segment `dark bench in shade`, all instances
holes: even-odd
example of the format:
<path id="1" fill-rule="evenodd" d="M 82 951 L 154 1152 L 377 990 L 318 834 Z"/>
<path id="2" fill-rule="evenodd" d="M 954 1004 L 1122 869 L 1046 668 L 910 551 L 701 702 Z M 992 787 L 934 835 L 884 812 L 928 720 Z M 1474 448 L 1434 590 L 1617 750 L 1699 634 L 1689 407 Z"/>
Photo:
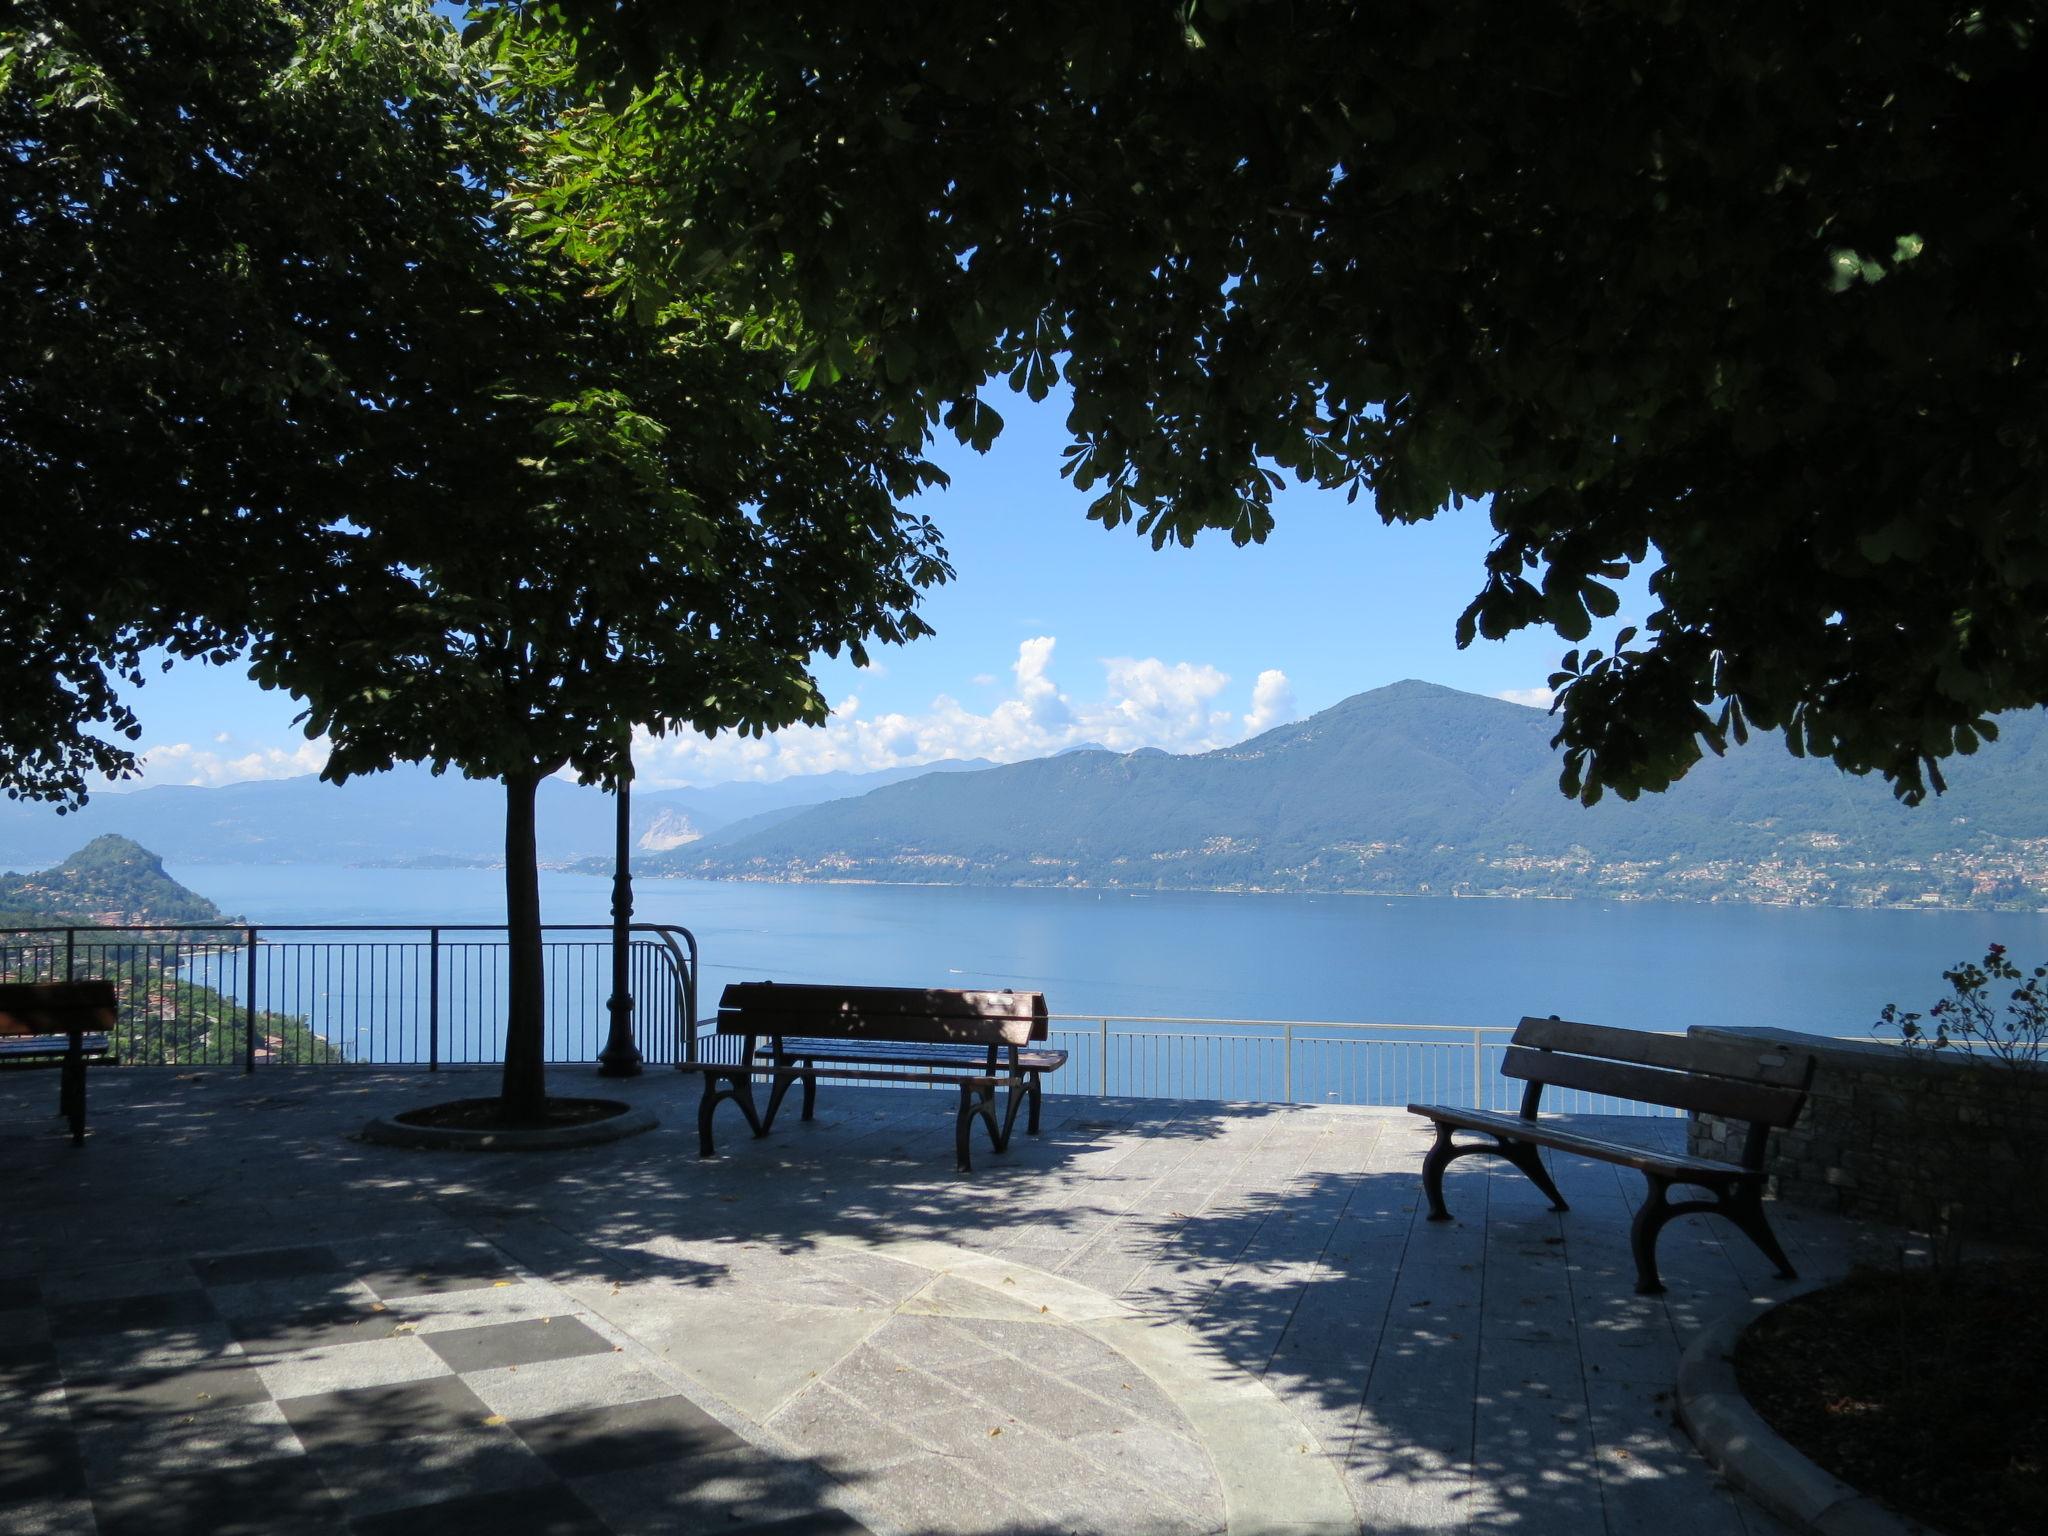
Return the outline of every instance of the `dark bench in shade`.
<path id="1" fill-rule="evenodd" d="M 1802 1107 L 1815 1067 L 1813 1055 L 1767 1044 L 1676 1037 L 1563 1021 L 1554 1017 L 1521 1019 L 1502 1065 L 1503 1076 L 1525 1083 L 1519 1115 L 1436 1105 L 1408 1105 L 1408 1111 L 1434 1121 L 1437 1139 L 1422 1168 L 1431 1221 L 1451 1220 L 1443 1198 L 1443 1173 L 1453 1159 L 1477 1152 L 1500 1156 L 1527 1175 L 1561 1212 L 1569 1208 L 1546 1171 L 1539 1147 L 1638 1169 L 1648 1180 L 1648 1193 L 1633 1221 L 1631 1239 L 1639 1294 L 1662 1292 L 1655 1251 L 1661 1228 L 1675 1216 L 1698 1212 L 1723 1215 L 1750 1237 L 1786 1279 L 1796 1275 L 1763 1214 L 1764 1158 L 1770 1130 L 1791 1125 Z M 1578 1090 L 1748 1122 L 1739 1163 L 1670 1154 L 1581 1134 L 1538 1119 L 1538 1102 L 1545 1086 Z M 1667 1194 L 1673 1184 L 1702 1189 L 1712 1198 L 1671 1201 Z M 1486 1139 L 1459 1142 L 1457 1131 L 1474 1133 Z"/>
<path id="2" fill-rule="evenodd" d="M 112 984 L 103 980 L 53 983 L 0 983 L 0 1069 L 53 1068 L 59 1070 L 59 1114 L 68 1118 L 75 1145 L 84 1141 L 86 1109 L 86 1067 L 116 1062 L 110 1039 L 117 1017 L 117 1000 Z"/>
<path id="3" fill-rule="evenodd" d="M 1020 1106 L 1028 1104 L 1028 1132 L 1039 1132 L 1042 1075 L 1065 1064 L 1067 1052 L 1044 1047 L 1048 1017 L 1043 994 L 754 982 L 728 985 L 721 997 L 715 1032 L 743 1040 L 737 1063 L 689 1062 L 678 1069 L 703 1075 L 705 1092 L 699 1110 L 700 1156 L 714 1155 L 712 1124 L 717 1106 L 729 1098 L 738 1103 L 756 1137 L 767 1136 L 791 1084 L 802 1083 L 802 1119 L 812 1120 L 818 1079 L 935 1084 L 959 1088 L 955 1149 L 961 1171 L 971 1171 L 970 1130 L 975 1119 L 984 1122 L 996 1152 L 1006 1151 Z M 773 1080 L 765 1113 L 755 1107 L 752 1083 L 757 1075 Z M 999 1088 L 1009 1088 L 1009 1102 L 999 1122 L 995 1099 Z"/>

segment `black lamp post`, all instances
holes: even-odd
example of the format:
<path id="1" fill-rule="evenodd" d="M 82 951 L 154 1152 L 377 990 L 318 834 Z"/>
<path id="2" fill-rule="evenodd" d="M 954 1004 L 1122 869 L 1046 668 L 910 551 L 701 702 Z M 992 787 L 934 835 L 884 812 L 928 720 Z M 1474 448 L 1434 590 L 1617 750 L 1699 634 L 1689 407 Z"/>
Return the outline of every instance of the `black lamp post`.
<path id="1" fill-rule="evenodd" d="M 632 769 L 629 744 L 623 751 L 624 763 L 616 793 L 615 866 L 612 903 L 613 951 L 612 991 L 607 1004 L 611 1022 L 607 1041 L 599 1056 L 600 1076 L 621 1078 L 640 1074 L 644 1061 L 633 1035 L 634 1004 L 630 988 L 629 966 L 632 899 L 630 872 L 630 784 Z"/>

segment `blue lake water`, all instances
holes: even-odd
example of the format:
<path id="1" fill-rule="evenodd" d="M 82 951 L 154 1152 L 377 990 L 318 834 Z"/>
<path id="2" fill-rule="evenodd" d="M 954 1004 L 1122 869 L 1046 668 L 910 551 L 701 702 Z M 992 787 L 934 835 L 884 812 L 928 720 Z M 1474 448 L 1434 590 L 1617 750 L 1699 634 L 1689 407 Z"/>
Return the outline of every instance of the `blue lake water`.
<path id="1" fill-rule="evenodd" d="M 1055 1014 L 1501 1026 L 1528 1012 L 1667 1031 L 1699 1024 L 1769 1025 L 1853 1036 L 1867 1032 L 1886 1001 L 1922 1008 L 1941 993 L 1940 970 L 1999 941 L 2029 962 L 2048 954 L 2048 915 L 1568 901 L 1483 901 L 646 881 L 636 885 L 636 920 L 685 925 L 700 942 L 705 1003 L 729 980 L 758 979 L 1041 989 Z M 502 875 L 490 870 L 404 871 L 306 866 L 183 865 L 170 873 L 228 910 L 260 923 L 497 922 L 503 917 Z M 608 879 L 543 873 L 543 916 L 553 924 L 608 921 Z"/>

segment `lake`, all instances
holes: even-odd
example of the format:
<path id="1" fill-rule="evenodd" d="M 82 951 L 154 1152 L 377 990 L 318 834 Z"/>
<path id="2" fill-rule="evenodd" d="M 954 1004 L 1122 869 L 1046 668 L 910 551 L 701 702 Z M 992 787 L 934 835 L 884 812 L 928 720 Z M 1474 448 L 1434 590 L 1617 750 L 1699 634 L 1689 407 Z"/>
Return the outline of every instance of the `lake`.
<path id="1" fill-rule="evenodd" d="M 1861 1036 L 1887 1001 L 1922 1009 L 1943 991 L 1940 970 L 1999 941 L 2028 963 L 2048 955 L 2048 915 L 1570 901 L 1510 901 L 771 884 L 649 880 L 636 884 L 635 920 L 684 925 L 698 937 L 706 1004 L 727 980 L 758 979 L 1041 989 L 1056 1014 L 1501 1026 L 1531 1012 L 1665 1031 L 1703 1024 L 1757 1024 Z M 502 874 L 485 870 L 412 871 L 311 866 L 178 865 L 170 873 L 227 910 L 259 923 L 496 922 L 503 918 Z M 556 924 L 608 921 L 609 880 L 549 871 L 542 876 L 543 915 Z"/>

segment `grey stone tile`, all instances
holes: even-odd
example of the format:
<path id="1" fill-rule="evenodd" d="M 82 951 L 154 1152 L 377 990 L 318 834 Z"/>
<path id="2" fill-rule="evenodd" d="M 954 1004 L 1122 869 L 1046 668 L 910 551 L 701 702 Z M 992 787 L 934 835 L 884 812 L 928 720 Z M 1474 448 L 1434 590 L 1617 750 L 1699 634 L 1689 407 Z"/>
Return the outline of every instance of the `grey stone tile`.
<path id="1" fill-rule="evenodd" d="M 888 1512 L 899 1529 L 939 1536 L 967 1536 L 1031 1526 L 1031 1511 L 1020 1510 L 1017 1498 L 949 1455 L 919 1457 L 880 1470 L 864 1481 L 860 1489 L 864 1501 Z"/>
<path id="2" fill-rule="evenodd" d="M 339 1536 L 346 1530 L 340 1505 L 305 1458 L 290 1458 L 119 1484 L 93 1491 L 92 1500 L 100 1536 L 165 1536 L 169 1532 L 204 1532 L 211 1536 L 276 1536 L 277 1532 L 330 1533 Z"/>
<path id="3" fill-rule="evenodd" d="M 76 1436 L 67 1426 L 52 1423 L 17 1427 L 10 1421 L 0 1429 L 0 1506 L 33 1500 L 60 1500 L 78 1497 L 86 1491 L 84 1466 Z"/>
<path id="4" fill-rule="evenodd" d="M 345 1347 L 398 1337 L 407 1320 L 392 1310 L 351 1296 L 329 1296 L 314 1301 L 285 1314 L 265 1316 L 239 1316 L 228 1318 L 228 1325 L 245 1352 L 253 1356 L 273 1356 L 316 1349 Z"/>
<path id="5" fill-rule="evenodd" d="M 280 1399 L 278 1408 L 309 1452 L 373 1447 L 414 1433 L 450 1434 L 481 1427 L 492 1412 L 457 1376 L 451 1375 Z"/>
<path id="6" fill-rule="evenodd" d="M 617 1536 L 668 1536 L 676 1532 L 743 1531 L 831 1515 L 823 1483 L 815 1469 L 748 1449 L 693 1459 L 682 1477 L 672 1468 L 650 1466 L 573 1479 L 569 1485 Z"/>
<path id="7" fill-rule="evenodd" d="M 332 1249 L 322 1246 L 302 1246 L 206 1256 L 194 1259 L 192 1265 L 200 1280 L 208 1286 L 245 1284 L 330 1274 L 340 1270 L 340 1260 Z"/>
<path id="8" fill-rule="evenodd" d="M 193 1473 L 298 1455 L 302 1446 L 275 1403 L 251 1401 L 179 1412 L 88 1420 L 81 1427 L 78 1444 L 94 1487 L 138 1479 L 153 1479 L 169 1473 Z"/>
<path id="9" fill-rule="evenodd" d="M 843 1394 L 822 1383 L 814 1385 L 788 1402 L 767 1422 L 833 1475 L 856 1480 L 868 1472 L 927 1452 L 931 1447 L 900 1432 Z"/>
<path id="10" fill-rule="evenodd" d="M 384 1301 L 490 1287 L 499 1282 L 514 1282 L 519 1278 L 495 1249 L 479 1244 L 439 1242 L 389 1244 L 356 1257 L 352 1269 Z"/>
<path id="11" fill-rule="evenodd" d="M 463 1373 L 612 1352 L 612 1342 L 575 1317 L 553 1316 L 430 1333 L 423 1341 L 453 1369 Z"/>
<path id="12" fill-rule="evenodd" d="M 908 1365 L 876 1349 L 861 1346 L 850 1353 L 823 1378 L 828 1384 L 890 1423 L 904 1421 L 935 1412 L 966 1412 L 972 1400 L 934 1374 Z"/>
<path id="13" fill-rule="evenodd" d="M 502 1536 L 514 1530 L 522 1536 L 610 1536 L 609 1528 L 571 1489 L 559 1485 L 486 1492 L 361 1516 L 350 1522 L 355 1536 Z"/>
<path id="14" fill-rule="evenodd" d="M 358 1527 L 365 1518 L 420 1505 L 442 1505 L 470 1496 L 507 1490 L 548 1490 L 557 1484 L 557 1477 L 504 1425 L 405 1436 L 373 1447 L 321 1449 L 311 1456 L 320 1476 Z M 523 1515 L 508 1528 L 524 1530 Z"/>
<path id="15" fill-rule="evenodd" d="M 42 1343 L 50 1337 L 49 1322 L 46 1310 L 39 1305 L 0 1310 L 0 1351 Z"/>
<path id="16" fill-rule="evenodd" d="M 1150 1378 L 1127 1362 L 1108 1367 L 1079 1373 L 1067 1378 L 1074 1384 L 1110 1402 L 1142 1422 L 1176 1433 L 1189 1433 L 1186 1419 L 1170 1397 Z"/>
<path id="17" fill-rule="evenodd" d="M 257 1279 L 246 1282 L 214 1284 L 206 1292 L 220 1315 L 230 1320 L 264 1320 L 304 1313 L 351 1310 L 376 1315 L 388 1310 L 367 1287 L 339 1270 L 320 1275 Z"/>
<path id="18" fill-rule="evenodd" d="M 538 1364 L 464 1373 L 466 1383 L 496 1413 L 514 1421 L 641 1401 L 673 1394 L 674 1385 L 630 1354 L 610 1353 L 561 1359 Z"/>
<path id="19" fill-rule="evenodd" d="M 49 1309 L 52 1336 L 62 1339 L 135 1331 L 161 1331 L 183 1328 L 197 1328 L 218 1320 L 210 1299 L 199 1289 L 182 1290 L 103 1298 L 85 1302 L 65 1301 L 52 1304 Z"/>
<path id="20" fill-rule="evenodd" d="M 90 1501 L 82 1495 L 41 1499 L 33 1499 L 0 1507 L 0 1522 L 11 1536 L 97 1536 L 97 1527 Z"/>
<path id="21" fill-rule="evenodd" d="M 942 1373 L 953 1367 L 991 1359 L 997 1347 L 952 1319 L 906 1314 L 891 1318 L 867 1336 L 867 1343 L 910 1365 Z"/>
<path id="22" fill-rule="evenodd" d="M 60 1270 L 43 1277 L 42 1288 L 46 1303 L 74 1304 L 160 1294 L 177 1290 L 198 1290 L 199 1280 L 182 1256 L 139 1260 L 129 1259 L 95 1266 Z"/>
<path id="23" fill-rule="evenodd" d="M 66 1376 L 65 1399 L 71 1414 L 81 1424 L 132 1419 L 141 1415 L 184 1413 L 269 1400 L 270 1394 L 255 1370 L 244 1359 L 223 1358 L 183 1367 L 138 1371 L 125 1375 L 78 1379 Z"/>
<path id="24" fill-rule="evenodd" d="M 521 1420 L 515 1428 L 521 1441 L 561 1477 L 575 1478 L 660 1463 L 682 1476 L 688 1473 L 680 1464 L 692 1458 L 743 1449 L 745 1443 L 731 1430 L 683 1396 L 671 1395 L 590 1409 Z"/>
<path id="25" fill-rule="evenodd" d="M 273 1397 L 285 1399 L 411 1382 L 447 1374 L 450 1367 L 418 1338 L 402 1335 L 259 1357 L 255 1367 Z"/>

